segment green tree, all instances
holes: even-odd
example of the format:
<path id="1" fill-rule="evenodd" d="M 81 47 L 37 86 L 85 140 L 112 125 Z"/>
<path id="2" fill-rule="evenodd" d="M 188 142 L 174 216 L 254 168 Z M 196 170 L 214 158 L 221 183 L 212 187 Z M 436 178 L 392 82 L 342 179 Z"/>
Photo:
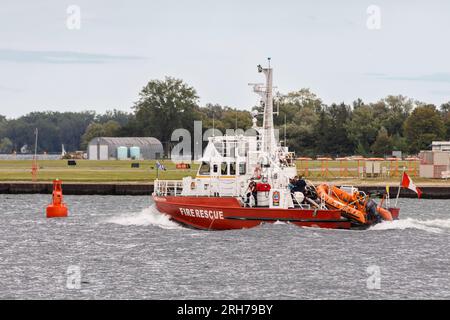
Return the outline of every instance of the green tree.
<path id="1" fill-rule="evenodd" d="M 327 155 L 331 154 L 333 147 L 330 141 L 332 138 L 332 119 L 329 113 L 324 107 L 320 112 L 318 119 L 317 124 L 314 129 L 314 135 L 317 139 L 316 144 L 315 153 L 322 155 Z"/>
<path id="2" fill-rule="evenodd" d="M 308 107 L 318 112 L 320 111 L 322 106 L 322 102 L 320 98 L 315 94 L 311 92 L 309 88 L 303 88 L 298 91 L 289 92 L 288 94 L 279 96 L 280 105 L 295 106 L 298 108 Z"/>
<path id="3" fill-rule="evenodd" d="M 440 106 L 440 110 L 443 115 L 448 115 L 450 112 L 450 101 L 446 103 L 445 103 Z"/>
<path id="4" fill-rule="evenodd" d="M 402 95 L 394 96 L 391 95 L 380 101 L 380 103 L 384 105 L 384 109 L 382 114 L 375 114 L 376 117 L 380 119 L 380 125 L 386 128 L 389 135 L 401 134 L 403 129 L 403 124 L 410 114 L 414 106 L 413 100 Z"/>
<path id="5" fill-rule="evenodd" d="M 104 127 L 102 124 L 98 123 L 91 123 L 87 128 L 85 133 L 83 134 L 81 148 L 85 150 L 87 146 L 91 140 L 97 137 L 100 137 L 104 136 Z"/>
<path id="6" fill-rule="evenodd" d="M 354 149 L 354 143 L 349 137 L 348 132 L 347 125 L 351 118 L 352 112 L 350 106 L 340 103 L 342 104 L 333 104 L 326 109 L 329 114 L 331 119 L 331 127 L 329 128 L 327 141 L 323 142 L 328 145 L 329 152 L 333 155 L 339 155 L 339 156 L 352 154 Z"/>
<path id="7" fill-rule="evenodd" d="M 367 146 L 364 144 L 360 142 L 358 142 L 357 147 L 356 145 L 355 152 L 353 152 L 357 155 L 365 156 L 369 155 L 369 151 L 367 150 Z"/>
<path id="8" fill-rule="evenodd" d="M 439 140 L 445 138 L 445 132 L 444 121 L 434 105 L 424 105 L 416 108 L 406 120 L 404 124 L 404 132 L 410 146 L 410 152 L 415 153 L 419 152 L 420 150 L 427 149 L 433 140 Z"/>
<path id="9" fill-rule="evenodd" d="M 0 140 L 0 153 L 11 153 L 13 149 L 13 144 L 11 140 L 9 138 L 5 137 Z"/>
<path id="10" fill-rule="evenodd" d="M 113 120 L 109 120 L 109 121 L 103 124 L 104 129 L 104 133 L 106 137 L 113 137 L 117 136 L 119 131 L 120 131 L 121 126 L 120 125 L 117 121 Z"/>
<path id="11" fill-rule="evenodd" d="M 121 127 L 118 122 L 113 120 L 109 120 L 109 121 L 103 124 L 99 123 L 91 123 L 87 128 L 85 133 L 83 134 L 81 147 L 83 150 L 87 148 L 87 146 L 92 139 L 99 137 L 115 137 L 119 134 Z"/>
<path id="12" fill-rule="evenodd" d="M 5 133 L 7 122 L 6 117 L 2 115 L 0 115 L 0 138 L 1 140 L 4 136 L 5 138 Z"/>
<path id="13" fill-rule="evenodd" d="M 374 110 L 370 105 L 361 104 L 354 109 L 351 116 L 351 119 L 346 123 L 345 127 L 348 133 L 348 137 L 353 144 L 357 146 L 357 154 L 367 155 L 370 151 L 370 146 L 375 142 L 378 132 L 380 126 L 374 114 Z"/>
<path id="14" fill-rule="evenodd" d="M 449 102 L 442 104 L 440 107 L 440 111 L 444 122 L 445 130 L 445 138 L 446 140 L 450 140 L 450 102 Z"/>
<path id="15" fill-rule="evenodd" d="M 87 127 L 94 119 L 95 113 L 90 111 L 84 112 L 33 112 L 16 119 L 8 120 L 4 124 L 0 124 L 0 133 L 4 136 L 9 138 L 12 142 L 15 150 L 19 150 L 23 145 L 34 146 L 34 136 L 35 128 L 38 128 L 39 132 L 38 152 L 46 151 L 51 152 L 60 152 L 62 143 L 68 151 L 78 150 L 80 146 L 81 138 Z"/>
<path id="16" fill-rule="evenodd" d="M 181 80 L 170 77 L 166 77 L 164 81 L 158 80 L 152 80 L 143 88 L 139 95 L 139 100 L 133 107 L 136 119 L 132 124 L 136 126 L 135 135 L 152 136 L 157 138 L 164 143 L 168 143 L 171 139 L 172 132 L 176 129 L 181 128 L 193 131 L 193 121 L 200 118 L 197 93 L 194 88 L 188 85 Z"/>
<path id="17" fill-rule="evenodd" d="M 311 107 L 307 106 L 302 108 L 298 111 L 294 117 L 293 121 L 287 125 L 286 132 L 286 136 L 288 143 L 298 154 L 305 155 L 314 155 L 316 148 L 316 144 L 317 142 L 315 129 L 318 123 L 319 115 Z"/>
<path id="18" fill-rule="evenodd" d="M 371 147 L 371 150 L 373 154 L 379 156 L 383 156 L 391 153 L 393 149 L 392 144 L 392 138 L 388 135 L 388 131 L 383 127 L 382 126 L 378 132 L 377 138 Z"/>
<path id="19" fill-rule="evenodd" d="M 95 122 L 102 123 L 102 124 L 112 120 L 118 123 L 122 127 L 127 125 L 134 117 L 135 116 L 131 113 L 115 109 L 113 111 L 109 110 L 104 113 L 105 114 L 100 114 L 96 115 L 95 120 Z"/>
<path id="20" fill-rule="evenodd" d="M 284 124 L 284 115 L 286 115 L 287 124 L 286 129 L 286 136 L 288 144 L 293 150 L 302 155 L 314 155 L 317 146 L 316 137 L 317 131 L 316 127 L 319 122 L 319 116 L 322 109 L 322 101 L 313 93 L 308 89 L 304 88 L 298 91 L 290 92 L 284 95 L 279 95 L 275 100 L 275 105 L 279 107 L 280 116 L 274 118 L 274 125 L 283 130 Z"/>
<path id="21" fill-rule="evenodd" d="M 18 151 L 22 146 L 27 145 L 31 146 L 34 142 L 34 130 L 31 125 L 27 123 L 23 119 L 19 118 L 20 119 L 15 119 L 9 120 L 5 127 L 4 131 L 5 137 L 8 137 L 12 141 L 14 150 Z"/>
<path id="22" fill-rule="evenodd" d="M 245 111 L 239 111 L 235 109 L 227 108 L 229 109 L 225 110 L 221 119 L 224 125 L 225 129 L 234 129 L 236 128 L 246 130 L 252 126 L 251 117 L 250 113 Z"/>
<path id="23" fill-rule="evenodd" d="M 409 145 L 407 139 L 399 134 L 394 134 L 396 135 L 391 136 L 392 146 L 392 150 L 401 151 L 403 152 L 401 153 L 407 153 L 409 150 Z"/>
<path id="24" fill-rule="evenodd" d="M 208 129 L 213 128 L 213 121 L 214 123 L 214 128 L 220 130 L 224 135 L 227 129 L 233 129 L 237 128 L 245 131 L 252 126 L 251 117 L 250 113 L 247 111 L 240 110 L 226 106 L 222 106 L 218 104 L 208 104 L 204 107 L 200 107 L 199 112 L 201 117 L 203 128 L 204 130 Z"/>
<path id="25" fill-rule="evenodd" d="M 64 144 L 66 150 L 71 151 L 75 151 L 80 149 L 81 145 L 81 139 L 88 126 L 95 118 L 96 114 L 92 111 L 86 111 L 82 112 L 67 112 L 58 114 L 56 121 L 58 129 L 59 135 L 59 145 L 56 146 L 56 150 L 60 150 L 62 144 Z"/>

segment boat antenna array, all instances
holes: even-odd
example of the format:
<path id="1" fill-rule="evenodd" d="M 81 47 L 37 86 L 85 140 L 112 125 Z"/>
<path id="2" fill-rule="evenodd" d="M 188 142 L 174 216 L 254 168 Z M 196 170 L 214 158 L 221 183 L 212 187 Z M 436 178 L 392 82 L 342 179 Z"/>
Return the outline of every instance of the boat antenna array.
<path id="1" fill-rule="evenodd" d="M 266 80 L 266 84 L 258 83 L 250 83 L 253 87 L 253 91 L 261 97 L 261 101 L 264 106 L 264 111 L 258 114 L 263 114 L 263 123 L 262 130 L 263 134 L 262 145 L 262 150 L 267 153 L 271 154 L 275 151 L 276 143 L 274 131 L 273 116 L 273 87 L 272 80 L 273 70 L 270 65 L 271 58 L 269 56 L 268 61 L 268 67 L 264 68 L 260 65 L 257 66 L 259 73 L 264 73 Z"/>

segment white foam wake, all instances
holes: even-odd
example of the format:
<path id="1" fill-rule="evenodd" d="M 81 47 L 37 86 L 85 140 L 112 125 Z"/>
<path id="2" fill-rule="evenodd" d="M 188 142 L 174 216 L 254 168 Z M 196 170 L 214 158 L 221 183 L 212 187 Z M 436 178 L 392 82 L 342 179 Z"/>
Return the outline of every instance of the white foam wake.
<path id="1" fill-rule="evenodd" d="M 147 226 L 152 225 L 160 227 L 164 229 L 183 229 L 183 227 L 170 219 L 168 216 L 158 211 L 154 204 L 148 208 L 142 210 L 142 212 L 123 215 L 111 218 L 106 221 L 109 223 L 113 223 L 122 225 L 127 226 Z"/>
<path id="2" fill-rule="evenodd" d="M 420 220 L 411 218 L 402 219 L 393 221 L 385 221 L 374 226 L 368 230 L 395 230 L 416 229 L 436 233 L 441 233 L 450 230 L 450 219 L 440 219 L 424 220 Z"/>

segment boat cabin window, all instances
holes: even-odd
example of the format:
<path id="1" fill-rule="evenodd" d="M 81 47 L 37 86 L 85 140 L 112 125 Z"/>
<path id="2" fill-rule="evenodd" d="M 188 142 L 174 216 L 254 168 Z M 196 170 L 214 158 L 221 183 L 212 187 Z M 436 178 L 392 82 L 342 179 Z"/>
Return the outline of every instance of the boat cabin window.
<path id="1" fill-rule="evenodd" d="M 213 166 L 213 173 L 218 173 L 218 166 L 219 165 L 215 164 Z"/>
<path id="2" fill-rule="evenodd" d="M 230 150 L 229 153 L 230 155 L 229 156 L 233 158 L 237 157 L 236 156 L 236 147 L 233 145 Z"/>
<path id="3" fill-rule="evenodd" d="M 221 175 L 227 175 L 227 164 L 226 162 L 222 162 L 221 165 Z"/>
<path id="4" fill-rule="evenodd" d="M 239 175 L 245 175 L 246 173 L 246 163 L 239 163 Z"/>
<path id="5" fill-rule="evenodd" d="M 229 174 L 232 175 L 236 175 L 236 163 L 232 162 L 231 164 L 230 162 L 230 167 Z"/>
<path id="6" fill-rule="evenodd" d="M 199 170 L 199 174 L 202 175 L 209 175 L 210 173 L 210 163 L 208 162 L 202 162 L 202 163 Z"/>

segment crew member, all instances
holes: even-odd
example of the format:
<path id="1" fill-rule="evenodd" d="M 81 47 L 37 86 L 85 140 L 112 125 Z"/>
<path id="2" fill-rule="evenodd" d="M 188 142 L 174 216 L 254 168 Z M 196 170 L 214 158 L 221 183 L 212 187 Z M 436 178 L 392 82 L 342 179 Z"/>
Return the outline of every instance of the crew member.
<path id="1" fill-rule="evenodd" d="M 294 192 L 295 184 L 295 180 L 293 178 L 289 178 L 289 181 L 288 188 L 292 194 Z"/>
<path id="2" fill-rule="evenodd" d="M 247 203 L 250 204 L 250 197 L 253 196 L 255 205 L 256 208 L 257 204 L 257 185 L 253 178 L 251 178 L 250 183 L 247 189 L 248 193 L 247 194 Z"/>
<path id="3" fill-rule="evenodd" d="M 286 159 L 288 166 L 291 166 L 292 162 L 292 154 L 290 153 L 288 153 Z"/>
<path id="4" fill-rule="evenodd" d="M 382 218 L 378 213 L 377 210 L 377 205 L 374 200 L 373 201 L 372 199 L 367 202 L 366 207 L 367 216 L 367 220 L 376 222 L 377 223 L 381 222 Z"/>
<path id="5" fill-rule="evenodd" d="M 296 176 L 294 179 L 295 179 L 295 182 L 293 191 L 296 192 L 300 192 L 304 193 L 305 191 L 306 185 L 306 181 L 301 177 Z"/>

